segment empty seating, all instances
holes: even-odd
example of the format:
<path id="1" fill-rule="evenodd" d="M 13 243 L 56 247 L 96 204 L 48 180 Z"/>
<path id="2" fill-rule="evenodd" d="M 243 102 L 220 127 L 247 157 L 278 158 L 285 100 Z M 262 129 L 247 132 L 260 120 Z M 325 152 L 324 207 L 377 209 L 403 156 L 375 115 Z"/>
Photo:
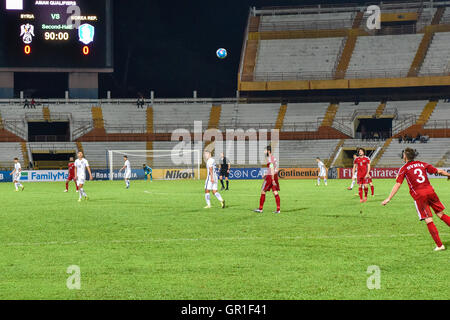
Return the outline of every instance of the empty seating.
<path id="1" fill-rule="evenodd" d="M 288 104 L 288 106 L 284 121 L 283 131 L 316 131 L 321 124 L 321 120 L 325 115 L 326 112 L 329 105 L 328 103 L 291 103 L 293 104 Z"/>
<path id="2" fill-rule="evenodd" d="M 20 143 L 0 143 L 0 168 L 5 168 L 10 169 L 14 167 L 13 159 L 16 157 L 18 158 L 22 165 L 22 167 L 25 167 L 29 164 L 24 164 L 23 161 L 23 156 L 22 152 L 21 145 Z"/>
<path id="3" fill-rule="evenodd" d="M 51 151 L 72 153 L 77 151 L 77 146 L 75 142 L 53 142 L 49 143 L 39 142 L 30 142 L 26 144 L 31 152 L 42 151 Z"/>
<path id="4" fill-rule="evenodd" d="M 265 128 L 270 129 L 274 128 L 277 118 L 280 107 L 280 104 L 272 103 L 274 104 L 240 104 L 239 107 L 237 117 L 237 128 L 243 128 L 247 127 L 254 128 Z"/>
<path id="5" fill-rule="evenodd" d="M 190 130 L 193 130 L 194 126 L 194 121 L 201 121 L 204 129 L 208 126 L 210 113 L 212 105 L 210 104 L 166 104 L 162 105 L 156 104 L 153 106 L 154 112 L 154 130 L 156 133 L 161 132 L 167 132 L 178 128 L 182 128 Z"/>
<path id="6" fill-rule="evenodd" d="M 428 50 L 425 58 L 419 73 L 419 76 L 424 76 L 443 73 L 450 73 L 450 32 L 438 32 L 434 34 L 433 40 Z"/>
<path id="7" fill-rule="evenodd" d="M 353 18 L 356 12 L 334 12 L 332 13 L 295 14 L 283 15 L 265 15 L 261 17 L 260 31 L 274 31 L 297 30 L 335 29 L 342 28 L 352 28 Z"/>
<path id="8" fill-rule="evenodd" d="M 439 101 L 439 102 L 436 107 L 429 120 L 425 126 L 425 128 L 433 129 L 436 128 L 446 128 L 450 127 L 450 104 L 449 102 Z"/>
<path id="9" fill-rule="evenodd" d="M 223 129 L 234 127 L 235 108 L 235 104 L 223 104 L 222 107 L 220 120 L 219 125 L 222 131 Z"/>
<path id="10" fill-rule="evenodd" d="M 297 167 L 303 167 L 312 168 L 317 167 L 316 157 L 320 157 L 323 161 L 329 158 L 335 149 L 340 140 L 333 140 L 300 141 L 288 140 L 280 141 L 279 150 L 279 162 L 281 167 L 288 167 L 292 166 Z"/>
<path id="11" fill-rule="evenodd" d="M 436 165 L 449 150 L 450 138 L 433 138 L 427 143 L 418 143 L 410 144 L 398 143 L 398 141 L 393 140 L 379 161 L 377 165 L 379 167 L 401 167 L 404 163 L 401 157 L 401 151 L 407 147 L 411 147 L 415 149 L 419 152 L 419 156 L 417 160 L 426 162 L 431 164 Z"/>
<path id="12" fill-rule="evenodd" d="M 146 120 L 147 118 L 147 114 L 145 109 L 138 109 L 133 105 L 121 105 L 113 104 L 111 105 L 104 105 L 102 108 L 103 116 L 105 127 L 107 133 L 145 133 L 147 124 Z"/>
<path id="13" fill-rule="evenodd" d="M 346 78 L 374 78 L 397 77 L 405 77 L 410 69 L 412 63 L 423 35 L 424 34 L 406 34 L 402 35 L 370 36 L 358 36 L 355 48 L 346 73 Z"/>
<path id="14" fill-rule="evenodd" d="M 255 80 L 281 80 L 304 79 L 329 79 L 333 77 L 333 70 L 336 63 L 343 38 L 319 38 L 315 39 L 300 39 L 278 40 L 262 40 L 260 44 L 255 71 Z"/>
<path id="15" fill-rule="evenodd" d="M 104 169 L 108 168 L 108 150 L 146 150 L 146 142 L 85 142 L 82 144 L 86 159 L 89 161 L 91 167 L 95 169 Z M 132 157 L 130 154 L 130 162 L 133 167 L 142 167 L 142 164 L 146 162 L 146 157 Z M 118 165 L 123 165 L 123 160 L 120 155 L 115 155 L 114 160 L 115 167 Z M 142 152 L 137 154 L 142 155 Z"/>

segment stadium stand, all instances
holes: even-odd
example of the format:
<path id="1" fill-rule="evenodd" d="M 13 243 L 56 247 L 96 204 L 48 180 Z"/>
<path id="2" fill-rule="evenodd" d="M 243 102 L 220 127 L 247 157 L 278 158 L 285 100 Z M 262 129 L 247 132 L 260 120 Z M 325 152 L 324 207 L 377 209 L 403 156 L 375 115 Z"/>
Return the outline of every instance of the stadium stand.
<path id="1" fill-rule="evenodd" d="M 429 2 L 379 3 L 382 10 L 382 29 L 375 31 L 366 29 L 365 16 L 366 6 L 346 5 L 301 6 L 289 8 L 252 8 L 250 12 L 239 71 L 238 90 L 241 98 L 223 99 L 158 99 L 146 102 L 144 110 L 137 107 L 132 99 L 116 100 L 38 101 L 37 109 L 23 109 L 23 100 L 0 101 L 0 141 L 13 142 L 9 147 L 26 161 L 28 152 L 42 148 L 38 144 L 28 143 L 27 121 L 50 121 L 61 120 L 70 122 L 71 142 L 59 145 L 43 145 L 50 150 L 84 150 L 93 167 L 105 169 L 107 164 L 106 152 L 110 149 L 137 150 L 151 149 L 170 150 L 179 142 L 169 142 L 173 130 L 181 128 L 193 131 L 195 121 L 201 121 L 203 130 L 216 127 L 224 132 L 228 129 L 280 129 L 280 166 L 316 167 L 315 157 L 319 156 L 328 163 L 342 148 L 348 150 L 361 146 L 379 151 L 375 163 L 380 166 L 397 166 L 401 164 L 397 155 L 404 144 L 398 145 L 398 136 L 420 134 L 432 137 L 428 143 L 412 145 L 418 148 L 422 159 L 442 164 L 448 163 L 448 140 L 450 136 L 450 103 L 442 100 L 448 92 L 430 97 L 436 87 L 450 86 L 450 15 L 449 4 L 442 1 Z M 354 121 L 358 117 L 393 117 L 392 132 L 394 138 L 383 141 L 360 140 Z M 326 98 L 315 99 L 312 90 L 330 90 Z M 246 160 L 252 145 L 245 142 L 246 149 L 234 151 Z M 408 94 L 399 97 L 396 92 L 407 87 L 413 88 Z M 153 167 L 164 166 L 164 160 L 154 158 L 152 162 Z M 421 96 L 415 96 L 414 89 L 431 88 Z M 268 91 L 262 96 L 246 94 L 252 92 Z M 388 89 L 367 95 L 365 90 Z M 131 160 L 134 167 L 143 165 L 140 161 Z M 12 160 L 8 156 L 6 163 L 10 168 Z M 308 94 L 296 95 L 305 89 Z"/>
<path id="2" fill-rule="evenodd" d="M 354 51 L 347 71 L 346 78 L 353 78 L 400 77 L 406 76 L 409 70 L 423 35 L 421 34 L 407 34 L 403 35 L 391 35 L 370 37 L 372 36 L 358 37 Z"/>
<path id="3" fill-rule="evenodd" d="M 317 39 L 261 40 L 259 48 L 255 72 L 255 81 L 266 80 L 282 75 L 282 80 L 309 79 L 331 79 L 333 76 L 333 68 L 336 63 L 340 48 L 344 38 L 319 38 Z"/>
<path id="4" fill-rule="evenodd" d="M 377 167 L 399 167 L 404 164 L 401 158 L 401 152 L 404 148 L 409 147 L 416 149 L 419 153 L 418 159 L 421 161 L 427 162 L 431 164 L 436 165 L 441 158 L 447 153 L 450 143 L 450 138 L 433 138 L 427 143 L 416 143 L 412 144 L 398 143 L 397 141 L 393 141 L 384 153 L 378 163 Z"/>
<path id="5" fill-rule="evenodd" d="M 421 76 L 425 76 L 431 74 L 437 70 L 440 70 L 444 72 L 450 72 L 450 32 L 441 32 L 434 34 L 433 40 L 428 50 L 420 71 L 419 74 Z"/>
<path id="6" fill-rule="evenodd" d="M 154 133 L 171 131 L 177 128 L 184 128 L 192 131 L 194 126 L 194 121 L 201 121 L 204 129 L 208 126 L 209 120 L 209 116 L 213 105 L 209 104 L 162 104 L 164 105 L 157 104 L 153 105 L 154 115 Z"/>
<path id="7" fill-rule="evenodd" d="M 427 124 L 426 124 L 425 128 L 429 127 L 430 128 L 447 128 L 450 123 L 450 110 L 450 102 L 439 101 Z"/>
<path id="8" fill-rule="evenodd" d="M 237 105 L 233 104 L 222 104 L 221 117 L 220 116 L 219 127 L 222 128 L 227 128 L 234 127 L 236 123 L 236 109 Z"/>
<path id="9" fill-rule="evenodd" d="M 281 167 L 297 166 L 306 167 L 317 167 L 316 157 L 319 157 L 323 160 L 328 160 L 339 141 L 340 140 L 334 139 L 329 140 L 306 141 L 294 141 L 286 140 L 280 141 L 279 150 L 280 155 L 279 158 Z"/>
<path id="10" fill-rule="evenodd" d="M 237 128 L 253 127 L 254 128 L 265 128 L 269 129 L 274 128 L 277 118 L 278 112 L 280 108 L 280 104 L 260 104 L 256 105 L 252 104 L 241 104 L 238 106 L 237 119 Z"/>
<path id="11" fill-rule="evenodd" d="M 107 160 L 108 158 L 108 150 L 146 150 L 146 142 L 84 142 L 82 144 L 86 157 L 89 161 L 92 168 L 97 169 L 104 169 L 108 168 Z M 136 158 L 130 157 L 130 161 L 133 167 L 141 167 L 146 160 L 141 158 Z"/>
<path id="12" fill-rule="evenodd" d="M 8 168 L 8 169 L 13 167 L 13 160 L 16 156 L 20 161 L 23 165 L 23 156 L 22 152 L 21 145 L 20 143 L 0 143 L 0 168 Z"/>
<path id="13" fill-rule="evenodd" d="M 145 133 L 147 129 L 147 115 L 146 110 L 136 108 L 129 105 L 108 105 L 106 106 L 102 106 L 103 116 L 105 127 L 107 133 Z"/>
<path id="14" fill-rule="evenodd" d="M 329 105 L 328 103 L 292 103 L 288 104 L 283 127 L 283 131 L 315 131 L 320 127 L 321 121 L 324 117 Z"/>
<path id="15" fill-rule="evenodd" d="M 357 12 L 336 12 L 332 13 L 321 13 L 276 15 L 263 15 L 261 18 L 261 22 L 259 27 L 259 31 L 283 31 L 287 30 L 312 29 L 310 30 L 325 29 L 351 28 L 354 17 Z"/>

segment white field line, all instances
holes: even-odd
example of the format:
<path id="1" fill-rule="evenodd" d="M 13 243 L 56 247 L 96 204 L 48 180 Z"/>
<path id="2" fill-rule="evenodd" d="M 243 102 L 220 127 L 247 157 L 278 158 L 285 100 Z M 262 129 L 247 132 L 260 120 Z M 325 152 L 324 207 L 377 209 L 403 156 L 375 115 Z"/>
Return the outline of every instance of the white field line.
<path id="1" fill-rule="evenodd" d="M 249 196 L 260 197 L 260 191 L 258 191 L 252 194 L 244 193 L 233 194 L 233 196 Z M 147 190 L 143 192 L 147 194 L 162 195 L 168 195 L 172 196 L 175 194 L 173 193 L 166 192 L 168 193 L 161 192 L 157 192 L 147 191 Z M 180 194 L 182 195 L 196 195 L 203 196 L 204 194 L 204 190 L 200 189 L 200 191 L 198 192 L 184 192 Z M 217 191 L 224 195 L 228 194 L 224 192 L 223 193 L 219 190 Z"/>
<path id="2" fill-rule="evenodd" d="M 271 238 L 261 237 L 230 237 L 196 238 L 163 238 L 159 239 L 155 238 L 128 240 L 103 240 L 95 241 L 97 240 L 75 241 L 56 241 L 28 243 L 24 242 L 6 243 L 1 246 L 6 247 L 16 247 L 39 246 L 51 246 L 60 245 L 64 246 L 69 245 L 100 244 L 125 244 L 148 243 L 177 242 L 198 242 L 221 241 L 262 241 L 266 240 L 270 241 L 289 240 L 312 240 L 335 239 L 348 239 L 379 238 L 392 238 L 415 237 L 424 237 L 424 234 L 405 234 L 391 235 L 369 234 L 359 235 L 323 236 L 291 236 Z M 450 235 L 442 232 L 441 235 L 446 236 Z"/>

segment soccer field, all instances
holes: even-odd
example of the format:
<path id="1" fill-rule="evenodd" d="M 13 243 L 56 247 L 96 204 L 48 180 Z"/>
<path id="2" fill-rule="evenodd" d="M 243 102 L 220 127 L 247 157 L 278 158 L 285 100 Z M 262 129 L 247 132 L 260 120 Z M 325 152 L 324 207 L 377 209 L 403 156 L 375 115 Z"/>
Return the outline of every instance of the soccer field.
<path id="1" fill-rule="evenodd" d="M 450 299 L 450 271 L 448 264 L 450 251 L 432 252 L 435 245 L 424 223 L 419 221 L 406 184 L 386 208 L 379 204 L 390 192 L 394 180 L 374 180 L 376 197 L 361 205 L 356 190 L 348 191 L 349 180 L 330 180 L 328 186 L 315 187 L 313 180 L 281 181 L 281 215 L 271 214 L 275 207 L 273 195 L 268 195 L 263 215 L 251 211 L 258 206 L 261 181 L 231 181 L 230 191 L 221 192 L 227 203 L 227 209 L 220 209 L 218 200 L 212 198 L 213 209 L 204 210 L 203 181 L 132 181 L 131 188 L 126 190 L 122 181 L 108 182 L 88 182 L 85 189 L 90 199 L 79 204 L 72 183 L 70 193 L 63 193 L 64 183 L 26 184 L 25 192 L 15 192 L 12 184 L 0 184 L 1 204 L 0 242 L 0 299 Z M 81 290 L 69 290 L 66 285 L 70 265 L 78 265 L 81 271 Z M 444 204 L 450 207 L 450 182 L 433 178 L 432 183 Z M 381 289 L 368 290 L 368 266 L 379 266 Z M 435 222 L 445 246 L 450 247 L 450 228 L 435 216 Z"/>

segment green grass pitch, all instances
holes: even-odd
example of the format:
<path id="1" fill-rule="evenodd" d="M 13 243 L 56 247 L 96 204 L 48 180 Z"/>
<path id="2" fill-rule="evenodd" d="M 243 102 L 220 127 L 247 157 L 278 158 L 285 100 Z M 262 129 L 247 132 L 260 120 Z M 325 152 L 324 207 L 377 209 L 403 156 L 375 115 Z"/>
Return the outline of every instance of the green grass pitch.
<path id="1" fill-rule="evenodd" d="M 275 203 L 272 193 L 267 196 L 265 211 L 262 215 L 251 211 L 258 206 L 261 181 L 231 181 L 230 191 L 222 192 L 228 207 L 222 211 L 217 200 L 212 198 L 213 209 L 204 210 L 203 181 L 132 181 L 131 188 L 126 190 L 122 181 L 108 182 L 90 181 L 85 188 L 90 200 L 79 204 L 72 183 L 70 193 L 63 193 L 64 183 L 26 184 L 25 192 L 15 192 L 12 184 L 0 184 L 1 205 L 0 218 L 0 299 L 450 299 L 450 270 L 448 266 L 450 250 L 433 253 L 434 243 L 424 223 L 419 221 L 406 184 L 386 208 L 379 204 L 390 192 L 394 180 L 374 180 L 376 197 L 361 205 L 355 191 L 346 190 L 350 180 L 330 180 L 328 186 L 316 187 L 313 180 L 281 181 L 282 214 L 274 216 Z M 78 265 L 81 271 L 81 290 L 69 290 L 66 285 L 69 265 Z M 450 206 L 450 181 L 436 179 L 432 182 L 444 205 Z M 373 265 L 380 267 L 380 289 L 368 290 L 368 267 Z M 435 222 L 445 245 L 450 249 L 450 228 L 436 217 Z"/>

